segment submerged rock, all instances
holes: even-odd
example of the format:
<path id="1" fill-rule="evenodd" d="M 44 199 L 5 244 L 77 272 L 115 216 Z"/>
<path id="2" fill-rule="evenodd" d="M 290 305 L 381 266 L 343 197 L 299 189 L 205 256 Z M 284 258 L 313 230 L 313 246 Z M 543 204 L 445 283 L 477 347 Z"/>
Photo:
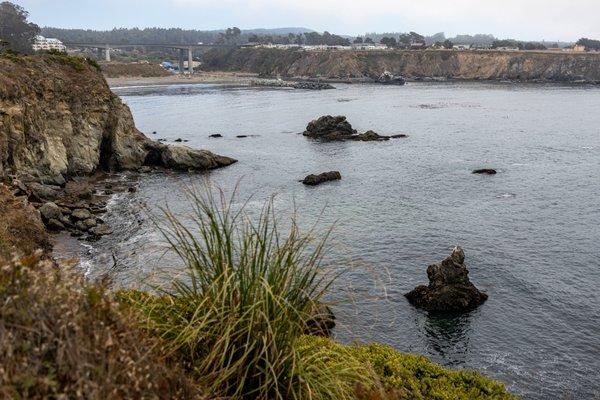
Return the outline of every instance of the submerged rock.
<path id="1" fill-rule="evenodd" d="M 312 174 L 305 177 L 302 183 L 306 185 L 313 186 L 318 185 L 325 182 L 336 180 L 340 180 L 342 178 L 339 171 L 331 171 L 316 175 Z"/>
<path id="2" fill-rule="evenodd" d="M 431 312 L 462 312 L 472 310 L 487 300 L 488 295 L 478 290 L 470 281 L 468 277 L 468 270 L 464 262 L 465 258 L 464 252 L 461 247 L 456 246 L 451 255 L 438 264 L 430 265 L 427 269 L 427 273 L 429 281 L 429 286 L 421 285 L 405 295 L 409 302 L 415 306 Z"/>
<path id="3" fill-rule="evenodd" d="M 473 170 L 472 174 L 485 174 L 492 175 L 497 174 L 497 171 L 494 169 L 489 168 L 485 168 L 483 169 L 479 169 Z"/>
<path id="4" fill-rule="evenodd" d="M 208 136 L 210 137 L 208 138 L 221 138 L 224 136 L 220 134 L 212 134 Z"/>

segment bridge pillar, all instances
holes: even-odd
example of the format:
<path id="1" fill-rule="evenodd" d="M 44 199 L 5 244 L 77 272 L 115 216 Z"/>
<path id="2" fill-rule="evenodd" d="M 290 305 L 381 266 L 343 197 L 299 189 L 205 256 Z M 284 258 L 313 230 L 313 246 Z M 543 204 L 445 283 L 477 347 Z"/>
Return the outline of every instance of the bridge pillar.
<path id="1" fill-rule="evenodd" d="M 188 48 L 188 73 L 191 75 L 193 75 L 194 71 L 193 66 L 193 58 L 192 47 Z"/>
<path id="2" fill-rule="evenodd" d="M 110 51 L 110 47 L 107 45 L 105 49 L 105 61 L 110 62 L 111 60 Z"/>
<path id="3" fill-rule="evenodd" d="M 179 49 L 179 72 L 180 74 L 184 74 L 184 49 Z"/>

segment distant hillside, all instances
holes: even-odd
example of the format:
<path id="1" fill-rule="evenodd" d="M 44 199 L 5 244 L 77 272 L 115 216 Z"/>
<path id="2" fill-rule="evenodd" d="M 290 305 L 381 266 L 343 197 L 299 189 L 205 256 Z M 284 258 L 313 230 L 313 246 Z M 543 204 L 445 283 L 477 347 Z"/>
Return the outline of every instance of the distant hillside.
<path id="1" fill-rule="evenodd" d="M 316 32 L 314 30 L 306 28 L 300 27 L 285 27 L 283 28 L 266 28 L 246 29 L 242 29 L 242 34 L 268 35 L 286 35 L 290 33 L 295 34 L 301 34 L 305 33 Z"/>
<path id="2" fill-rule="evenodd" d="M 226 31 L 225 29 L 204 31 L 200 30 L 188 30 L 177 28 L 118 28 L 103 31 L 86 29 L 67 29 L 63 28 L 43 27 L 40 34 L 47 37 L 57 38 L 65 42 L 73 42 L 100 43 L 104 44 L 109 43 L 118 43 L 122 44 L 133 43 L 139 44 L 162 43 L 177 43 L 186 44 L 202 42 L 205 43 L 213 43 L 219 40 Z M 247 41 L 249 35 L 286 35 L 290 33 L 297 34 L 309 33 L 314 31 L 306 28 L 298 27 L 286 27 L 269 29 L 261 28 L 254 29 L 241 30 L 241 35 L 237 40 L 242 43 Z"/>

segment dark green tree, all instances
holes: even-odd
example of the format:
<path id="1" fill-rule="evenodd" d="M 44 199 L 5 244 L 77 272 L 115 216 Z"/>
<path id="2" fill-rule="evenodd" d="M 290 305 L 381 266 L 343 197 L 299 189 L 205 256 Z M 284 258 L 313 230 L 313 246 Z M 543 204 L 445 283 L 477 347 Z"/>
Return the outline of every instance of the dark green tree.
<path id="1" fill-rule="evenodd" d="M 37 25 L 27 21 L 28 16 L 28 12 L 18 5 L 5 1 L 0 4 L 0 40 L 8 43 L 3 48 L 22 53 L 32 53 L 32 46 L 35 36 L 39 34 L 40 29 Z"/>
<path id="2" fill-rule="evenodd" d="M 442 43 L 442 46 L 446 49 L 452 49 L 454 45 L 453 42 L 447 39 Z"/>
<path id="3" fill-rule="evenodd" d="M 353 42 L 355 44 L 362 44 L 363 42 L 363 41 L 362 37 L 356 37 Z"/>

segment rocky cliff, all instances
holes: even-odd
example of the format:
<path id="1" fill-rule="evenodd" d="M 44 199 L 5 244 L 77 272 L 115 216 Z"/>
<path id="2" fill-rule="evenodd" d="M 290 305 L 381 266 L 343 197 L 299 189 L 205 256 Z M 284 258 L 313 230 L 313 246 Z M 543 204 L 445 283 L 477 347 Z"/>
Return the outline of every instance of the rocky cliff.
<path id="1" fill-rule="evenodd" d="M 176 169 L 209 169 L 231 164 L 236 160 L 215 155 L 207 151 L 194 150 L 183 146 L 170 147 L 150 140 L 135 128 L 130 110 L 109 88 L 97 67 L 82 59 L 56 54 L 32 57 L 5 55 L 0 57 L 0 176 L 8 174 L 28 175 L 59 180 L 70 176 L 90 174 L 98 170 L 118 170 L 137 169 L 144 165 L 163 166 Z"/>
<path id="2" fill-rule="evenodd" d="M 206 54 L 204 67 L 209 69 L 251 72 L 267 75 L 280 75 L 288 77 L 320 77 L 337 79 L 356 78 L 371 78 L 377 76 L 386 70 L 396 74 L 415 79 L 430 77 L 470 80 L 504 80 L 533 81 L 580 82 L 600 83 L 600 54 L 536 52 L 464 51 L 430 50 L 426 51 L 311 51 L 258 48 L 245 48 L 234 50 L 215 50 Z"/>

